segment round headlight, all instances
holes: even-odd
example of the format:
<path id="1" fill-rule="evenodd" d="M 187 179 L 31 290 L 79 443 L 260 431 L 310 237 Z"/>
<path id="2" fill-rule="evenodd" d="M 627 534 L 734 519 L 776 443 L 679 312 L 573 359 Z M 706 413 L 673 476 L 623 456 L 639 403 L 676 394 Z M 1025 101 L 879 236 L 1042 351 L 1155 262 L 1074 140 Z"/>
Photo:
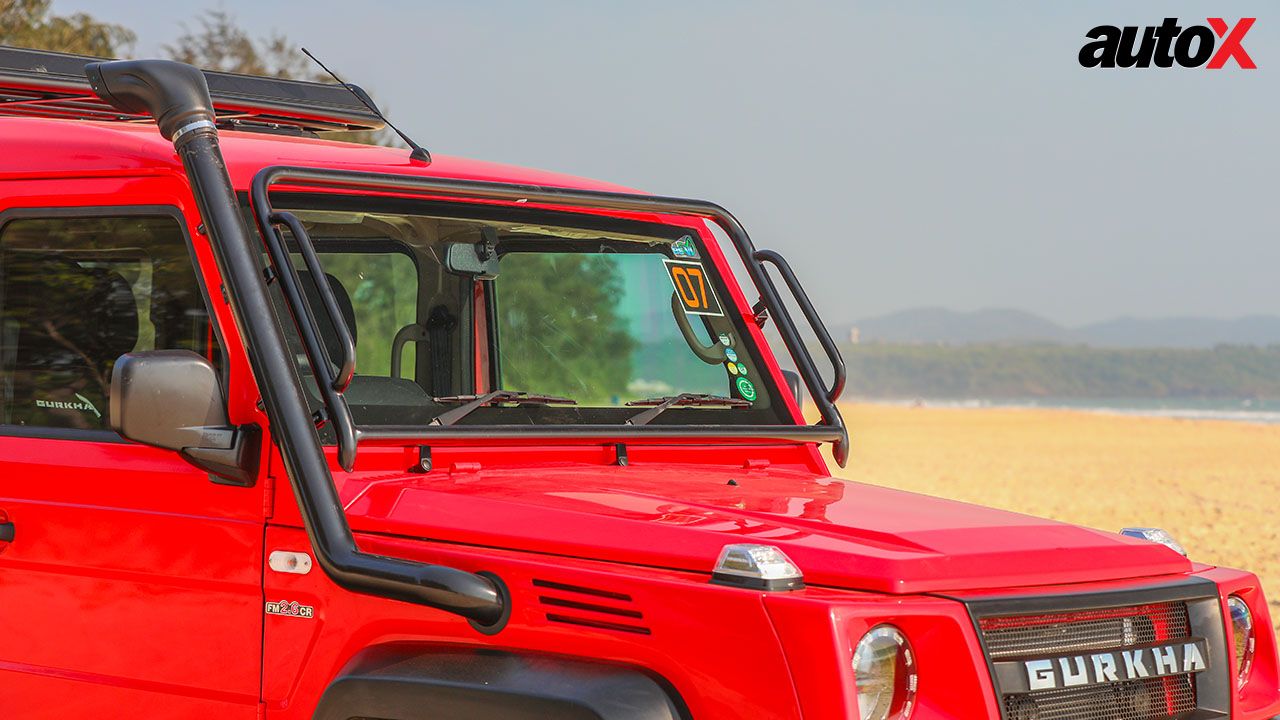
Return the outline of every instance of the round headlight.
<path id="1" fill-rule="evenodd" d="M 1229 596 L 1228 603 L 1235 650 L 1237 681 L 1237 688 L 1243 687 L 1247 681 L 1251 669 L 1256 641 L 1252 616 L 1248 606 L 1239 596 Z"/>
<path id="2" fill-rule="evenodd" d="M 860 720 L 905 720 L 910 717 L 913 708 L 917 686 L 915 658 L 909 643 L 901 631 L 890 625 L 880 625 L 867 632 L 856 645 L 853 660 L 853 669 Z"/>

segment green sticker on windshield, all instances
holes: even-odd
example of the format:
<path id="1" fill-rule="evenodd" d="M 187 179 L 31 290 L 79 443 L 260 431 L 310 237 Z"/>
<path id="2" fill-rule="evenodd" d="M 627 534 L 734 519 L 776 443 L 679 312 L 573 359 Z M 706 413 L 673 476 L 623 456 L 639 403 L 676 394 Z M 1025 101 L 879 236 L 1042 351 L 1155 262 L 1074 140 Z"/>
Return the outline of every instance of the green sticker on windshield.
<path id="1" fill-rule="evenodd" d="M 691 237 L 686 234 L 673 243 L 671 247 L 672 253 L 676 258 L 698 258 L 698 254 Z"/>
<path id="2" fill-rule="evenodd" d="M 736 386 L 739 393 L 742 398 L 748 401 L 754 401 L 756 398 L 756 391 L 753 384 L 745 377 L 739 376 L 736 381 Z"/>

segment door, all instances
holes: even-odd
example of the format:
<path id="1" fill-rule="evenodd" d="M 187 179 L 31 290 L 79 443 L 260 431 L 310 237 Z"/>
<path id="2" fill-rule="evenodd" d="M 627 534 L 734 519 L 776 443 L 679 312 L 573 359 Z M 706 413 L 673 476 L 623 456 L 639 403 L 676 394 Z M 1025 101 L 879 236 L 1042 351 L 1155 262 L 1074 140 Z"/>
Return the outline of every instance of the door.
<path id="1" fill-rule="evenodd" d="M 0 212 L 0 531 L 0 548 L 0 715 L 25 718 L 120 717 L 140 718 L 257 718 L 261 675 L 263 488 L 220 485 L 173 453 L 124 441 L 109 429 L 111 365 L 120 354 L 135 350 L 188 348 L 222 364 L 221 351 L 193 265 L 184 223 L 176 210 L 161 208 L 68 209 Z"/>

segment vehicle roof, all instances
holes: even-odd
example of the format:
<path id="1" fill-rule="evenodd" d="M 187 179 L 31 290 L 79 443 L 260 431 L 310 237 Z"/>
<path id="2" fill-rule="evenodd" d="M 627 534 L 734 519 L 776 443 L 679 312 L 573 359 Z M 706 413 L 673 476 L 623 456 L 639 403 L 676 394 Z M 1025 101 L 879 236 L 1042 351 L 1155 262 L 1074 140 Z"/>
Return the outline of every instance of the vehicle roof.
<path id="1" fill-rule="evenodd" d="M 433 153 L 430 166 L 410 159 L 408 149 L 381 147 L 316 138 L 238 131 L 221 131 L 220 142 L 234 188 L 246 192 L 254 175 L 265 166 L 284 165 L 327 168 L 617 192 L 636 192 L 628 187 L 563 174 Z M 81 171 L 87 175 L 136 172 L 145 174 L 167 169 L 182 172 L 182 165 L 171 143 L 162 137 L 154 124 L 15 117 L 0 119 L 0 178 L 19 176 L 49 176 L 73 177 Z"/>

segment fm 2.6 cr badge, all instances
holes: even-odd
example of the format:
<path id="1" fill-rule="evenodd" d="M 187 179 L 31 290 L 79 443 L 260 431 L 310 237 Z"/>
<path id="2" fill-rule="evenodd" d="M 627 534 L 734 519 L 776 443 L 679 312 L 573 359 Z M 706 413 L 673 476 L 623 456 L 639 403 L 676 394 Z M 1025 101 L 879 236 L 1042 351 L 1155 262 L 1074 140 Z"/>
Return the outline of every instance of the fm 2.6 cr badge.
<path id="1" fill-rule="evenodd" d="M 301 604 L 295 601 L 281 600 L 283 601 L 269 601 L 265 603 L 265 613 L 271 615 L 276 615 L 290 617 L 297 617 L 306 619 L 310 619 L 314 617 L 314 607 Z"/>
<path id="2" fill-rule="evenodd" d="M 1186 68 L 1222 69 L 1230 59 L 1243 69 L 1256 69 L 1256 65 L 1243 46 L 1242 41 L 1257 18 L 1242 18 L 1231 27 L 1223 18 L 1206 18 L 1207 25 L 1179 26 L 1177 18 L 1165 18 L 1160 25 L 1148 27 L 1101 25 L 1094 28 L 1085 35 L 1091 40 L 1082 47 L 1079 53 L 1079 65 L 1088 68 L 1150 68 L 1170 68 L 1176 64 Z"/>

